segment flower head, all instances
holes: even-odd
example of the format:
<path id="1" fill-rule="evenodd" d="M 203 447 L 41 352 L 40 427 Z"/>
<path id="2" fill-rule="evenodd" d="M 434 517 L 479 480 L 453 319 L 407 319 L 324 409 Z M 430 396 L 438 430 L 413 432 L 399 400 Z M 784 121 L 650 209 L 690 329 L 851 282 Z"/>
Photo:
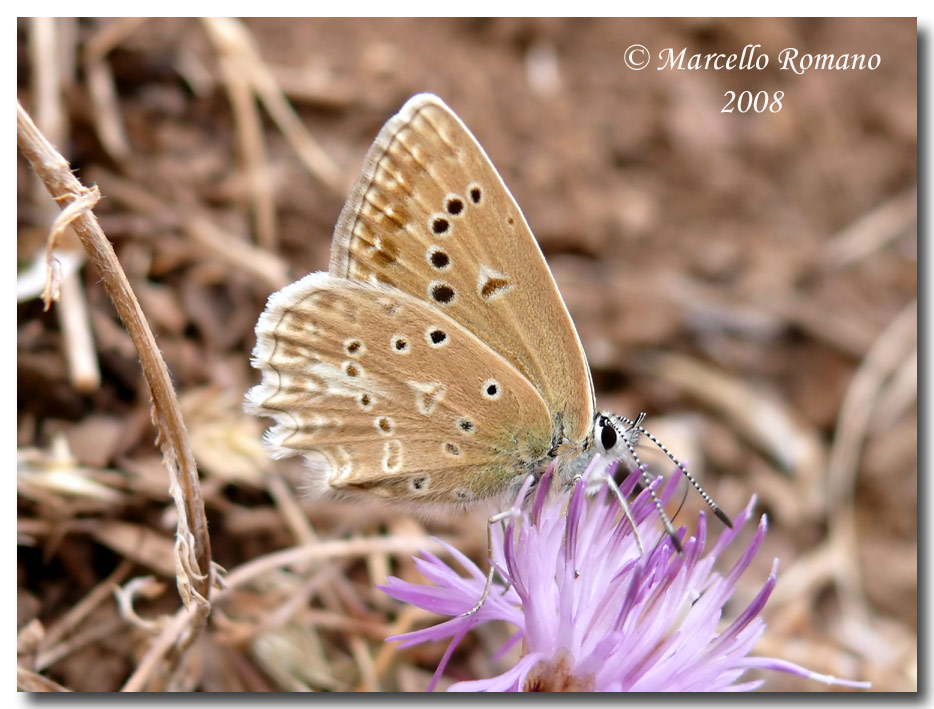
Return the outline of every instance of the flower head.
<path id="1" fill-rule="evenodd" d="M 550 492 L 551 468 L 542 478 L 528 511 L 521 510 L 527 487 L 522 490 L 504 529 L 498 524 L 493 527 L 493 564 L 505 583 L 496 582 L 480 609 L 468 614 L 482 596 L 487 576 L 456 548 L 441 542 L 468 573 L 465 578 L 433 554 L 425 553 L 415 562 L 431 585 L 413 584 L 391 576 L 383 590 L 394 598 L 452 618 L 435 626 L 389 638 L 406 647 L 430 640 L 452 638 L 430 685 L 433 690 L 456 646 L 473 627 L 492 620 L 503 620 L 517 629 L 500 653 L 522 641 L 523 656 L 513 667 L 497 677 L 456 683 L 450 691 L 739 691 L 757 688 L 762 681 L 738 682 L 748 668 L 763 668 L 790 672 L 828 683 L 867 686 L 817 674 L 781 660 L 748 656 L 766 626 L 759 615 L 776 582 L 777 558 L 762 590 L 737 618 L 721 630 L 721 613 L 737 581 L 759 549 L 767 529 L 763 515 L 754 538 L 734 566 L 724 576 L 714 570 L 715 562 L 751 516 L 754 498 L 737 519 L 733 529 L 724 530 L 706 553 L 707 535 L 704 513 L 699 516 L 696 535 L 684 541 L 685 528 L 678 530 L 684 553 L 679 556 L 671 539 L 663 535 L 658 544 L 641 552 L 631 526 L 614 498 L 586 495 L 588 477 L 599 458 L 571 491 Z M 658 517 L 647 489 L 634 500 L 630 511 L 643 540 L 659 535 Z M 667 502 L 677 487 L 676 475 L 659 494 Z M 629 476 L 622 493 L 632 492 L 636 476 Z"/>

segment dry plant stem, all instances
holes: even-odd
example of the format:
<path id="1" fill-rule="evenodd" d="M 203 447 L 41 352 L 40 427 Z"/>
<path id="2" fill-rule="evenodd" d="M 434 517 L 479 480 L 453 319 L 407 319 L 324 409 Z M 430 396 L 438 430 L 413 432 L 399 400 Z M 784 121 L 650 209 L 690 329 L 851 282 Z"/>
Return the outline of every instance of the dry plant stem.
<path id="1" fill-rule="evenodd" d="M 410 554 L 422 550 L 437 553 L 443 552 L 441 545 L 426 536 L 399 537 L 375 537 L 321 542 L 306 546 L 288 549 L 256 559 L 231 571 L 226 578 L 224 588 L 215 590 L 213 597 L 215 603 L 221 601 L 231 590 L 279 567 L 337 558 L 360 557 L 371 552 Z M 121 691 L 141 691 L 158 668 L 158 662 L 162 654 L 184 644 L 185 649 L 195 638 L 195 634 L 190 632 L 186 639 L 178 640 L 189 624 L 193 623 L 192 614 L 187 608 L 181 608 L 153 644 Z M 196 607 L 196 611 L 207 607 L 202 605 Z"/>
<path id="2" fill-rule="evenodd" d="M 913 302 L 899 314 L 879 336 L 855 373 L 842 404 L 831 451 L 827 476 L 827 514 L 829 530 L 827 538 L 819 547 L 801 557 L 783 573 L 770 601 L 773 606 L 780 606 L 802 596 L 811 596 L 816 588 L 828 581 L 835 582 L 845 608 L 843 615 L 850 618 L 864 618 L 868 612 L 863 594 L 859 565 L 858 542 L 859 530 L 855 519 L 853 501 L 859 457 L 870 428 L 869 424 L 884 384 L 901 366 L 904 360 L 912 357 L 916 344 L 917 303 Z"/>
<path id="3" fill-rule="evenodd" d="M 86 393 L 96 391 L 100 385 L 100 372 L 97 362 L 93 335 L 91 330 L 89 311 L 84 289 L 79 276 L 79 272 L 75 271 L 62 279 L 60 288 L 61 294 L 58 310 L 69 368 L 71 381 L 77 390 Z"/>
<path id="4" fill-rule="evenodd" d="M 383 641 L 388 636 L 394 634 L 393 626 L 386 623 L 373 622 L 317 609 L 304 609 L 301 618 L 319 628 L 369 636 L 372 640 Z M 428 613 L 425 617 L 436 617 Z"/>
<path id="5" fill-rule="evenodd" d="M 844 267 L 865 259 L 882 248 L 888 243 L 916 227 L 917 217 L 917 186 L 909 190 L 893 197 L 834 236 L 823 249 L 822 260 L 825 270 L 832 270 Z"/>
<path id="6" fill-rule="evenodd" d="M 129 560 L 123 560 L 108 577 L 96 585 L 87 595 L 60 618 L 48 629 L 39 645 L 39 652 L 43 653 L 49 651 L 66 635 L 74 631 L 89 614 L 103 602 L 111 597 L 114 588 L 120 584 L 129 573 L 133 566 L 133 562 Z"/>
<path id="7" fill-rule="evenodd" d="M 230 589 L 247 582 L 258 576 L 280 567 L 334 558 L 363 556 L 369 553 L 381 553 L 403 554 L 414 553 L 421 550 L 439 553 L 443 551 L 442 546 L 427 536 L 414 536 L 410 537 L 366 537 L 343 540 L 331 540 L 300 547 L 295 547 L 263 556 L 234 569 L 226 576 L 226 588 L 216 594 L 217 599 L 222 598 Z"/>
<path id="8" fill-rule="evenodd" d="M 822 342 L 851 357 L 860 357 L 871 343 L 873 334 L 864 322 L 845 316 L 842 311 L 836 311 L 806 295 L 787 288 L 773 294 L 764 294 L 759 300 L 762 308 L 783 318 L 789 323 L 794 324 L 818 342 Z"/>
<path id="9" fill-rule="evenodd" d="M 274 250 L 278 242 L 274 203 L 270 180 L 266 176 L 266 154 L 259 112 L 246 76 L 238 70 L 238 63 L 235 54 L 236 48 L 227 42 L 218 42 L 219 64 L 232 106 L 239 148 L 253 207 L 254 220 L 259 244 L 266 249 Z"/>
<path id="10" fill-rule="evenodd" d="M 288 98 L 306 105 L 311 105 L 332 111 L 341 111 L 349 109 L 358 101 L 359 89 L 344 78 L 340 79 L 323 78 L 300 66 L 292 67 L 278 65 L 271 67 L 276 83 Z"/>
<path id="11" fill-rule="evenodd" d="M 279 628 L 287 624 L 299 610 L 309 605 L 311 598 L 326 584 L 331 583 L 336 575 L 344 573 L 346 564 L 339 561 L 321 569 L 297 587 L 291 590 L 291 595 L 278 606 L 267 610 L 260 622 L 256 624 L 254 633 L 258 633 Z"/>
<path id="12" fill-rule="evenodd" d="M 71 692 L 71 690 L 57 683 L 34 672 L 28 670 L 20 666 L 17 666 L 17 690 L 27 692 Z"/>
<path id="13" fill-rule="evenodd" d="M 193 598 L 198 608 L 191 616 L 203 623 L 209 611 L 209 601 L 212 578 L 210 543 L 196 466 L 171 380 L 141 309 L 110 244 L 89 210 L 74 215 L 72 226 L 91 260 L 97 268 L 108 294 L 136 347 L 153 400 L 152 418 L 158 432 L 158 439 L 170 480 L 170 492 L 175 500 L 179 518 L 176 539 L 176 568 L 179 590 L 185 603 L 190 605 Z M 26 111 L 17 104 L 17 128 L 18 146 L 55 200 L 63 209 L 97 191 L 88 191 L 71 173 L 69 165 L 36 128 Z M 198 627 L 191 635 L 197 635 Z"/>
<path id="14" fill-rule="evenodd" d="M 17 666 L 35 669 L 39 650 L 39 645 L 42 641 L 43 631 L 43 625 L 37 616 L 33 618 L 17 629 L 16 642 Z"/>
<path id="15" fill-rule="evenodd" d="M 160 668 L 158 663 L 167 655 L 170 659 L 169 667 L 174 667 L 197 637 L 197 631 L 203 626 L 210 608 L 207 604 L 199 604 L 189 608 L 181 608 L 152 645 L 122 688 L 121 692 L 133 692 L 144 691 L 148 683 Z M 158 678 L 164 683 L 168 683 L 168 677 L 164 674 Z"/>
<path id="16" fill-rule="evenodd" d="M 155 621 L 142 618 L 136 611 L 134 607 L 134 602 L 138 596 L 149 599 L 157 598 L 165 589 L 165 585 L 157 581 L 151 576 L 134 578 L 124 586 L 117 587 L 114 591 L 118 606 L 120 616 L 133 626 L 149 632 L 153 635 L 160 631 L 162 626 L 161 619 Z"/>
<path id="17" fill-rule="evenodd" d="M 34 18 L 30 23 L 31 30 L 29 48 L 34 69 L 32 86 L 38 124 L 51 141 L 61 143 L 67 139 L 67 118 L 63 103 L 64 85 L 72 80 L 73 66 L 69 60 L 74 49 L 73 43 L 68 41 L 70 21 L 58 18 Z M 57 312 L 61 326 L 70 379 L 77 391 L 94 392 L 100 385 L 100 374 L 83 286 L 77 271 L 62 275 L 56 273 L 57 260 L 53 259 L 52 246 L 56 240 L 50 239 L 45 259 L 53 266 L 47 281 L 47 293 L 54 289 L 56 301 L 60 292 L 65 291 Z"/>
<path id="18" fill-rule="evenodd" d="M 719 412 L 738 434 L 769 456 L 785 474 L 792 475 L 800 485 L 802 511 L 814 518 L 823 517 L 825 508 L 825 493 L 823 486 L 826 453 L 819 437 L 812 427 L 805 425 L 785 403 L 767 395 L 742 381 L 689 357 L 679 355 L 658 353 L 644 358 L 653 375 L 676 386 Z"/>
<path id="19" fill-rule="evenodd" d="M 238 71 L 247 77 L 252 87 L 283 134 L 292 145 L 309 171 L 336 194 L 344 196 L 350 184 L 327 154 L 308 132 L 286 99 L 271 72 L 264 64 L 249 33 L 239 21 L 229 18 L 207 18 L 204 22 L 209 36 L 216 46 L 226 48 L 218 50 L 236 58 Z"/>
<path id="20" fill-rule="evenodd" d="M 287 528 L 293 535 L 298 543 L 303 545 L 312 543 L 319 540 L 307 516 L 290 488 L 277 472 L 269 472 L 266 478 L 266 484 L 268 492 L 273 499 Z"/>
<path id="21" fill-rule="evenodd" d="M 116 89 L 112 73 L 105 60 L 107 54 L 139 26 L 145 22 L 145 18 L 121 18 L 106 22 L 85 44 L 82 58 L 93 111 L 93 118 L 97 133 L 104 148 L 120 163 L 131 157 L 131 147 L 125 131 Z"/>
<path id="22" fill-rule="evenodd" d="M 348 639 L 352 655 L 356 661 L 360 679 L 353 691 L 376 692 L 380 691 L 374 659 L 371 655 L 369 650 L 369 646 L 360 635 L 351 635 Z"/>
<path id="23" fill-rule="evenodd" d="M 49 520 L 17 518 L 17 536 L 32 538 L 44 537 L 57 540 L 62 537 L 75 533 L 92 533 L 96 527 L 98 521 L 94 519 L 73 520 L 62 522 L 54 522 Z"/>
<path id="24" fill-rule="evenodd" d="M 100 544 L 113 550 L 119 555 L 149 568 L 166 578 L 170 578 L 177 573 L 176 563 L 173 559 L 172 545 L 169 539 L 150 527 L 115 519 L 98 520 L 90 534 Z"/>
<path id="25" fill-rule="evenodd" d="M 126 161 L 131 155 L 131 148 L 123 127 L 116 87 L 110 68 L 104 60 L 99 60 L 84 63 L 89 96 L 91 100 L 96 131 L 102 145 L 110 156 L 119 163 Z"/>
<path id="26" fill-rule="evenodd" d="M 869 424 L 885 383 L 897 372 L 904 361 L 912 358 L 917 346 L 917 301 L 903 310 L 880 335 L 854 375 L 841 407 L 831 454 L 827 479 L 830 522 L 829 543 L 839 549 L 841 561 L 837 566 L 837 577 L 843 600 L 853 612 L 866 610 L 859 570 L 858 527 L 855 517 L 854 500 L 858 460 L 869 432 Z"/>
<path id="27" fill-rule="evenodd" d="M 917 404 L 918 382 L 918 352 L 916 344 L 914 350 L 904 359 L 886 387 L 880 394 L 877 407 L 869 427 L 884 427 L 898 420 L 908 409 Z"/>
<path id="28" fill-rule="evenodd" d="M 240 240 L 231 237 L 207 218 L 196 216 L 189 220 L 185 227 L 186 234 L 196 242 L 206 247 L 220 259 L 256 279 L 256 281 L 274 290 L 281 288 L 291 281 L 285 262 L 271 252 L 254 247 Z"/>
<path id="29" fill-rule="evenodd" d="M 97 168 L 92 175 L 94 181 L 107 184 L 109 198 L 171 229 L 183 231 L 194 242 L 204 247 L 210 257 L 230 266 L 239 272 L 245 273 L 266 291 L 279 290 L 293 280 L 290 276 L 286 262 L 274 253 L 250 244 L 218 226 L 208 217 L 193 209 L 189 212 L 187 208 L 180 213 L 178 207 L 165 203 L 151 192 L 147 192 L 138 185 L 116 174 Z"/>
<path id="30" fill-rule="evenodd" d="M 917 302 L 914 301 L 905 308 L 878 337 L 854 374 L 843 401 L 838 419 L 830 456 L 828 476 L 829 503 L 831 509 L 851 506 L 858 460 L 865 440 L 870 429 L 869 424 L 880 393 L 888 380 L 898 371 L 905 360 L 912 358 L 917 346 Z"/>
<path id="31" fill-rule="evenodd" d="M 48 651 L 38 655 L 34 668 L 38 671 L 43 671 L 70 655 L 117 633 L 126 631 L 126 621 L 116 616 L 108 621 L 86 627 L 59 643 Z"/>
<path id="32" fill-rule="evenodd" d="M 131 17 L 126 17 L 105 21 L 84 44 L 84 61 L 98 61 L 124 41 L 130 34 L 147 21 L 147 18 Z"/>
<path id="33" fill-rule="evenodd" d="M 383 637 L 402 634 L 411 630 L 420 619 L 432 617 L 431 613 L 415 606 L 408 605 L 403 607 L 387 633 Z M 380 649 L 375 660 L 375 668 L 377 679 L 381 679 L 385 676 L 392 664 L 398 660 L 398 642 L 386 642 Z"/>
<path id="34" fill-rule="evenodd" d="M 59 19 L 55 18 L 31 18 L 29 41 L 30 63 L 33 68 L 31 86 L 31 96 L 35 107 L 36 121 L 53 140 L 63 140 L 67 133 L 67 117 L 61 106 L 61 95 L 63 79 L 61 72 L 61 64 L 60 57 L 72 48 L 61 46 L 58 30 Z"/>

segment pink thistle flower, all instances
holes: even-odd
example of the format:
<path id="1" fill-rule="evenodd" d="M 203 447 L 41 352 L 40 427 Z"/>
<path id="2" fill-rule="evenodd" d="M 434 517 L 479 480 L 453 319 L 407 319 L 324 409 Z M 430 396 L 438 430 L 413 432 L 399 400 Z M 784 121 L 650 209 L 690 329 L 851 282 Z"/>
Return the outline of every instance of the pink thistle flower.
<path id="1" fill-rule="evenodd" d="M 509 623 L 517 629 L 498 655 L 522 641 L 523 655 L 511 669 L 495 677 L 455 683 L 448 691 L 749 691 L 761 685 L 761 681 L 739 682 L 746 669 L 759 668 L 791 673 L 825 683 L 859 687 L 870 685 L 818 674 L 783 660 L 748 656 L 766 627 L 760 614 L 776 582 L 777 558 L 765 585 L 748 607 L 724 629 L 719 630 L 722 611 L 738 580 L 761 546 L 767 528 L 764 515 L 750 544 L 726 576 L 714 571 L 714 564 L 752 514 L 754 497 L 731 529 L 724 530 L 706 554 L 707 533 L 704 513 L 699 516 L 696 535 L 684 541 L 685 528 L 678 530 L 684 553 L 679 556 L 667 535 L 653 548 L 640 553 L 635 535 L 614 498 L 586 495 L 588 475 L 600 459 L 594 461 L 570 494 L 549 493 L 553 468 L 543 476 L 529 510 L 521 510 L 529 484 L 520 492 L 504 532 L 500 524 L 493 526 L 493 562 L 508 587 L 498 580 L 480 609 L 471 615 L 462 615 L 477 605 L 485 586 L 487 575 L 458 549 L 440 542 L 468 573 L 463 577 L 438 557 L 426 552 L 414 561 L 431 584 L 414 584 L 391 576 L 382 590 L 394 598 L 451 618 L 428 628 L 389 638 L 404 648 L 427 641 L 451 639 L 428 689 L 433 690 L 456 646 L 472 628 L 495 619 Z M 658 535 L 659 524 L 654 505 L 646 489 L 630 506 L 642 540 Z M 659 496 L 666 502 L 677 488 L 675 475 Z M 630 493 L 638 477 L 630 475 L 622 491 Z"/>

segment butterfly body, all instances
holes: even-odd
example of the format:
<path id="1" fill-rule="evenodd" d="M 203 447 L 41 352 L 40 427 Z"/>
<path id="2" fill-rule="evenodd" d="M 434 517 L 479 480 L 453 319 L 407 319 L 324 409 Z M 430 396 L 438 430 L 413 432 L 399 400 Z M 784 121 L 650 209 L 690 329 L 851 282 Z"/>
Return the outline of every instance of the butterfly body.
<path id="1" fill-rule="evenodd" d="M 265 438 L 275 457 L 303 453 L 310 463 L 312 492 L 363 495 L 424 509 L 468 506 L 481 501 L 499 502 L 516 493 L 528 474 L 540 475 L 556 456 L 566 479 L 576 474 L 581 455 L 599 452 L 591 375 L 579 338 L 543 255 L 516 203 L 483 149 L 457 116 L 438 97 L 420 93 L 380 130 L 335 229 L 328 273 L 313 273 L 272 295 L 258 323 L 253 362 L 264 378 L 248 395 L 248 410 L 276 420 Z"/>

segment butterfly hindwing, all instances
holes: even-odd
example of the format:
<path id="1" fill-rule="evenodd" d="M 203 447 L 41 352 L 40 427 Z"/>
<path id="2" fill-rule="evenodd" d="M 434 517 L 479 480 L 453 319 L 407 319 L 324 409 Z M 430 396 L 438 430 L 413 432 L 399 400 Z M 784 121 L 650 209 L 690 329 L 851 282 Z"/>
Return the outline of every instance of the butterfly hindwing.
<path id="1" fill-rule="evenodd" d="M 258 324 L 254 364 L 263 371 L 263 382 L 249 393 L 249 404 L 253 412 L 276 420 L 266 439 L 276 455 L 304 454 L 313 462 L 314 487 L 337 492 L 365 492 L 396 501 L 455 504 L 504 495 L 534 467 L 541 467 L 553 445 L 551 420 L 544 400 L 516 369 L 444 312 L 397 289 L 313 273 L 272 296 Z"/>

